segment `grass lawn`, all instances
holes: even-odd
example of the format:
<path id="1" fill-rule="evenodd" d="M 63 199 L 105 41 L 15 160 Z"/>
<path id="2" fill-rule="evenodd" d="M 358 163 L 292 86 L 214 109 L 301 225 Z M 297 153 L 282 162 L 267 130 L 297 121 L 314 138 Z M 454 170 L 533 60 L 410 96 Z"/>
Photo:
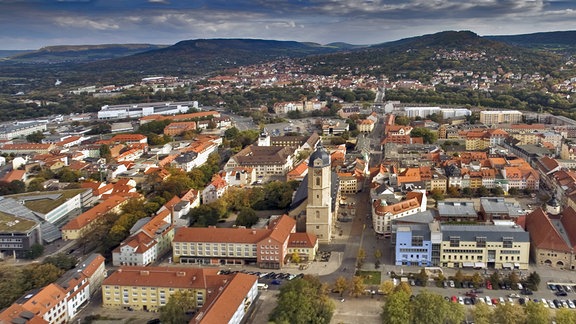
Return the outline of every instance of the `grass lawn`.
<path id="1" fill-rule="evenodd" d="M 369 285 L 380 285 L 381 281 L 381 272 L 379 271 L 359 271 L 358 274 L 364 278 L 364 284 Z"/>

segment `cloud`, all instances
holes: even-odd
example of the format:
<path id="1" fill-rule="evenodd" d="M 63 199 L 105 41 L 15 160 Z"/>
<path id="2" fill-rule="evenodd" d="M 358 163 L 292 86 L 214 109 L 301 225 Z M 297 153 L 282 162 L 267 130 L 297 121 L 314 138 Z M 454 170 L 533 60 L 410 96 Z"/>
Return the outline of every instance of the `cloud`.
<path id="1" fill-rule="evenodd" d="M 55 17 L 54 21 L 61 27 L 72 28 L 79 28 L 97 30 L 101 31 L 110 30 L 116 30 L 120 28 L 120 25 L 113 20 L 109 19 L 100 20 L 102 19 L 90 19 L 86 17 L 79 17 L 63 16 L 61 17 Z"/>

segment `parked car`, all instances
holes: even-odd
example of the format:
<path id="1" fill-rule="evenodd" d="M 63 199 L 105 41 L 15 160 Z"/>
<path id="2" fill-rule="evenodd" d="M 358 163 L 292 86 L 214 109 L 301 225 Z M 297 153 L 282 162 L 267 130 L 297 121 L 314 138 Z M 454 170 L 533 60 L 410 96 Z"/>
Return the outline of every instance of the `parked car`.
<path id="1" fill-rule="evenodd" d="M 567 292 L 563 291 L 556 291 L 555 294 L 557 296 L 567 296 Z"/>
<path id="2" fill-rule="evenodd" d="M 449 281 L 449 285 L 451 288 L 455 288 L 455 284 L 453 280 L 451 280 Z"/>
<path id="3" fill-rule="evenodd" d="M 273 279 L 275 280 L 272 280 L 271 284 L 275 285 L 279 285 L 281 284 L 281 280 L 277 279 Z"/>

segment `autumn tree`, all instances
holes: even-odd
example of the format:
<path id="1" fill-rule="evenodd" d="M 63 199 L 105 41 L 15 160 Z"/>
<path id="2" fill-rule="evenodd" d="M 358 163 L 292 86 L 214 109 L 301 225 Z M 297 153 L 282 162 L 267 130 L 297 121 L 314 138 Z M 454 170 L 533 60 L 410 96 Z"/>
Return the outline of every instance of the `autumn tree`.
<path id="1" fill-rule="evenodd" d="M 357 256 L 357 267 L 359 270 L 362 266 L 364 262 L 366 257 L 366 253 L 364 249 L 362 248 L 361 247 L 358 251 Z"/>
<path id="2" fill-rule="evenodd" d="M 417 279 L 423 287 L 427 286 L 429 277 L 425 269 L 423 267 L 417 275 L 416 274 L 416 279 Z"/>
<path id="3" fill-rule="evenodd" d="M 395 293 L 397 291 L 404 291 L 409 295 L 413 294 L 410 286 L 407 282 L 400 282 L 394 289 Z"/>
<path id="4" fill-rule="evenodd" d="M 243 207 L 239 212 L 237 216 L 235 224 L 239 226 L 244 226 L 249 228 L 257 223 L 259 219 L 256 213 L 253 209 L 248 207 Z"/>
<path id="5" fill-rule="evenodd" d="M 524 311 L 520 305 L 508 303 L 502 303 L 498 304 L 494 310 L 492 317 L 492 322 L 502 324 L 524 324 L 526 321 L 526 315 Z"/>
<path id="6" fill-rule="evenodd" d="M 447 324 L 458 324 L 463 323 L 466 317 L 466 310 L 462 304 L 458 303 L 451 303 L 445 302 L 448 306 L 446 311 L 445 322 Z"/>
<path id="7" fill-rule="evenodd" d="M 475 323 L 478 324 L 490 324 L 493 322 L 491 321 L 492 315 L 492 310 L 487 304 L 483 303 L 477 303 L 472 310 L 472 315 Z"/>
<path id="8" fill-rule="evenodd" d="M 291 256 L 291 262 L 297 264 L 301 262 L 300 256 L 298 252 L 293 252 Z"/>
<path id="9" fill-rule="evenodd" d="M 550 320 L 550 314 L 549 309 L 544 306 L 543 303 L 528 302 L 525 307 L 526 319 L 526 324 L 533 324 L 548 323 Z M 571 315 L 574 312 L 570 311 Z"/>
<path id="10" fill-rule="evenodd" d="M 333 291 L 336 292 L 342 297 L 344 293 L 348 288 L 348 283 L 345 277 L 341 276 L 339 276 L 336 280 L 333 285 Z"/>
<path id="11" fill-rule="evenodd" d="M 555 321 L 556 324 L 576 324 L 576 313 L 572 310 L 564 308 L 561 308 L 556 310 Z"/>
<path id="12" fill-rule="evenodd" d="M 365 289 L 364 278 L 361 276 L 354 276 L 350 279 L 349 286 L 350 296 L 357 297 L 358 297 L 363 294 Z"/>
<path id="13" fill-rule="evenodd" d="M 382 293 L 383 295 L 388 296 L 393 292 L 395 288 L 394 283 L 390 280 L 385 280 L 380 284 L 379 289 Z"/>
<path id="14" fill-rule="evenodd" d="M 413 322 L 411 321 L 412 315 L 412 310 L 410 302 L 410 296 L 407 292 L 400 290 L 402 291 L 396 291 L 389 295 L 384 305 L 383 305 L 381 317 L 383 323 L 392 324 L 409 324 Z"/>

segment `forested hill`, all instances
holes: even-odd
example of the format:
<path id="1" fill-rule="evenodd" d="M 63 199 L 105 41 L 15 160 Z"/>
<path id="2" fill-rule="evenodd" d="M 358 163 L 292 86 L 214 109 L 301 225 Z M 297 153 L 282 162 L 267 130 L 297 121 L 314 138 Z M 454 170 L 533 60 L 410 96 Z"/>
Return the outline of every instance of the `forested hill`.
<path id="1" fill-rule="evenodd" d="M 515 46 L 482 37 L 472 32 L 466 31 L 447 31 L 434 34 L 404 39 L 397 41 L 379 44 L 363 49 L 328 55 L 321 55 L 305 58 L 302 63 L 314 66 L 310 72 L 320 74 L 330 74 L 339 68 L 342 72 L 352 68 L 357 73 L 392 76 L 399 74 L 405 77 L 420 78 L 439 69 L 449 69 L 475 71 L 496 71 L 500 69 L 504 71 L 516 73 L 537 73 L 545 74 L 557 71 L 563 60 L 561 56 L 548 52 L 539 51 L 523 47 Z"/>
<path id="2" fill-rule="evenodd" d="M 314 54 L 329 53 L 339 51 L 348 45 L 343 43 L 326 46 L 313 43 L 304 43 L 293 41 L 284 41 L 253 39 L 199 39 L 182 41 L 172 46 L 164 48 L 117 59 L 87 64 L 79 69 L 84 70 L 113 71 L 119 69 L 137 71 L 146 74 L 173 74 L 200 75 L 218 70 L 269 61 L 285 57 L 301 57 Z"/>
<path id="3" fill-rule="evenodd" d="M 570 55 L 576 55 L 576 31 L 557 31 L 555 32 L 545 32 L 529 34 L 498 36 L 485 36 L 485 38 L 510 44 L 529 48 L 542 49 Z"/>
<path id="4" fill-rule="evenodd" d="M 23 53 L 16 53 L 8 58 L 4 63 L 13 64 L 49 64 L 72 63 L 83 63 L 101 60 L 111 59 L 120 57 L 133 55 L 138 53 L 166 47 L 166 45 L 138 44 L 104 44 L 100 45 L 71 45 L 53 46 L 45 47 L 35 51 L 27 51 Z"/>

